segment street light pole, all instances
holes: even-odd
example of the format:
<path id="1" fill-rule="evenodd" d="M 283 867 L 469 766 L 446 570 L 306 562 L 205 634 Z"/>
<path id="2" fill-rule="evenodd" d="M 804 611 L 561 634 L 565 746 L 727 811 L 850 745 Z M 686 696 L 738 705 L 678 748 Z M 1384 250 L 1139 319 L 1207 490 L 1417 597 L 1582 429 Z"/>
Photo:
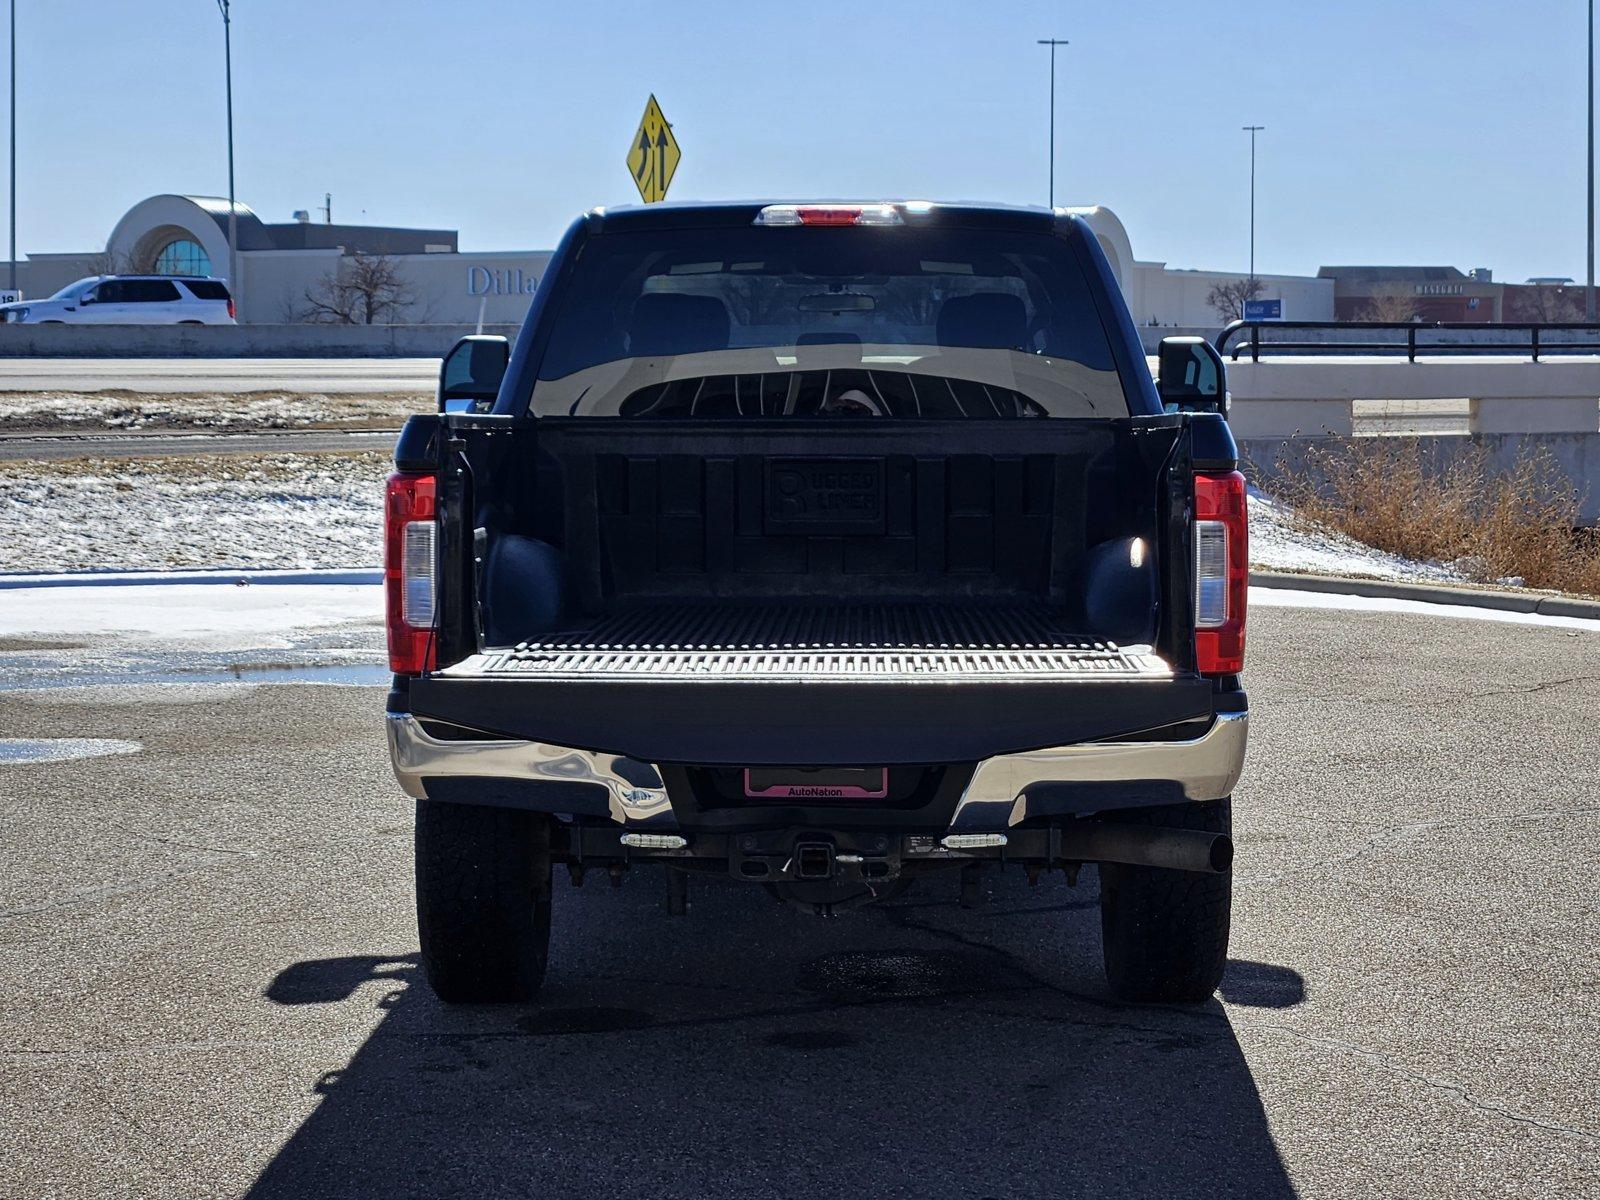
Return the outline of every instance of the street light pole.
<path id="1" fill-rule="evenodd" d="M 216 0 L 224 22 L 225 42 L 228 160 L 228 191 L 229 213 L 228 233 L 229 245 L 229 275 L 228 286 L 234 298 L 237 311 L 242 299 L 238 269 L 237 242 L 237 218 L 235 188 L 233 110 L 231 76 L 231 0 Z"/>
<path id="2" fill-rule="evenodd" d="M 1587 120 L 1588 141 L 1587 150 L 1587 276 L 1586 283 L 1585 320 L 1592 323 L 1596 320 L 1595 261 L 1595 55 L 1594 47 L 1595 35 L 1594 0 L 1588 0 L 1588 97 Z"/>
<path id="3" fill-rule="evenodd" d="M 10 127 L 9 167 L 9 287 L 14 293 L 17 289 L 16 204 L 16 0 L 10 1 L 10 98 L 9 105 Z"/>
<path id="4" fill-rule="evenodd" d="M 1049 131 L 1049 206 L 1054 209 L 1055 148 L 1056 84 L 1056 46 L 1070 44 L 1067 39 L 1037 39 L 1037 44 L 1050 46 L 1050 108 Z"/>
<path id="5" fill-rule="evenodd" d="M 1249 279 L 1254 280 L 1256 276 L 1255 264 L 1256 222 L 1256 137 L 1257 133 L 1264 130 L 1266 126 L 1256 125 L 1247 125 L 1241 129 L 1250 133 L 1251 151 L 1250 186 L 1250 238 L 1249 261 Z"/>

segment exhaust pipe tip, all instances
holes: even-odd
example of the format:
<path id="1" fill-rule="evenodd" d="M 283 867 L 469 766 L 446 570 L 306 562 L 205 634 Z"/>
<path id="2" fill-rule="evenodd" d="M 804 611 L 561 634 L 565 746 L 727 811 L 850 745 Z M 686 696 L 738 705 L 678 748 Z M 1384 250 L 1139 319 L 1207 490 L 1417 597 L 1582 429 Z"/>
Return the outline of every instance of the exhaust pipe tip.
<path id="1" fill-rule="evenodd" d="M 1230 835 L 1205 831 L 1096 820 L 1086 820 L 1062 829 L 1060 846 L 1063 856 L 1084 861 L 1106 862 L 1200 873 L 1226 873 L 1231 869 L 1234 857 L 1234 844 Z"/>
<path id="2" fill-rule="evenodd" d="M 1234 857 L 1234 844 L 1230 836 L 1223 834 L 1218 834 L 1212 841 L 1209 853 L 1209 862 L 1214 873 L 1225 873 L 1232 869 Z"/>

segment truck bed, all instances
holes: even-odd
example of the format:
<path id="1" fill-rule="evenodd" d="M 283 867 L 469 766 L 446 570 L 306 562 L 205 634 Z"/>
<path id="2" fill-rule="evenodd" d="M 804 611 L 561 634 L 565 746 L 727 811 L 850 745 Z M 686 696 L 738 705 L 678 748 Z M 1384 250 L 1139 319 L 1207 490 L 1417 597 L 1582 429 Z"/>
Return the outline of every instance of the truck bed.
<path id="1" fill-rule="evenodd" d="M 472 656 L 444 671 L 448 677 L 614 677 L 676 679 L 686 677 L 818 679 L 837 678 L 970 680 L 979 677 L 1071 676 L 1082 680 L 1170 679 L 1172 668 L 1147 646 L 1129 647 L 1074 634 L 1043 606 L 1019 604 L 957 605 L 868 604 L 800 605 L 634 605 L 584 626 Z"/>
<path id="2" fill-rule="evenodd" d="M 460 427 L 459 446 L 471 469 L 442 476 L 440 506 L 472 517 L 445 535 L 443 610 L 458 619 L 440 632 L 440 670 L 409 681 L 408 702 L 415 715 L 465 731 L 669 764 L 810 766 L 962 763 L 1210 720 L 1213 695 L 1187 656 L 1189 586 L 1185 518 L 1188 442 L 1177 417 L 1047 421 L 701 421 L 545 418 L 523 426 Z"/>
<path id="3" fill-rule="evenodd" d="M 994 755 L 1113 737 L 1210 716 L 1210 682 L 1175 671 L 1148 647 L 1126 647 L 1073 635 L 1044 607 L 1023 604 L 651 605 L 624 608 L 591 623 L 507 648 L 492 648 L 409 684 L 415 715 L 478 731 L 566 747 L 615 753 L 647 762 L 744 765 L 873 765 L 975 761 Z"/>

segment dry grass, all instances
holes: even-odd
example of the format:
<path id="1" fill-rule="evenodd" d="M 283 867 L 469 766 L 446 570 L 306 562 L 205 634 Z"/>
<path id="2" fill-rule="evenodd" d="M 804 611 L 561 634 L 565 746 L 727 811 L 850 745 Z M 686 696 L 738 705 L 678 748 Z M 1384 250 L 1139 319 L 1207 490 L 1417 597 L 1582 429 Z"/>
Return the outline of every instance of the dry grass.
<path id="1" fill-rule="evenodd" d="M 1411 558 L 1451 563 L 1480 583 L 1520 579 L 1526 587 L 1600 596 L 1600 539 L 1576 529 L 1580 502 L 1569 480 L 1546 452 L 1523 456 L 1511 470 L 1496 471 L 1481 450 L 1471 450 L 1442 463 L 1429 453 L 1426 439 L 1364 437 L 1335 440 L 1328 448 L 1309 450 L 1299 471 L 1278 470 L 1266 486 L 1308 520 L 1335 529 L 1376 548 Z"/>
<path id="2" fill-rule="evenodd" d="M 432 395 L 424 393 L 298 393 L 275 391 L 198 394 L 146 393 L 122 389 L 92 392 L 17 392 L 0 390 L 0 434 L 17 436 L 44 433 L 77 433 L 110 430 L 225 430 L 230 432 L 284 429 L 397 429 L 409 416 L 433 411 Z"/>

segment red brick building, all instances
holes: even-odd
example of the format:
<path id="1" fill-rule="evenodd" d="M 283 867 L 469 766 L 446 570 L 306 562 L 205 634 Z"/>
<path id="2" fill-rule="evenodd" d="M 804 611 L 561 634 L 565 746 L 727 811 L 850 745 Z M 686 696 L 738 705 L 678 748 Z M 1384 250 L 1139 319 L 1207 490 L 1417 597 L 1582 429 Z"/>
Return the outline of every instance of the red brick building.
<path id="1" fill-rule="evenodd" d="M 1464 272 L 1454 267 L 1355 266 L 1321 267 L 1317 277 L 1334 280 L 1336 319 L 1341 321 L 1375 319 L 1398 321 L 1492 322 L 1517 319 L 1504 313 L 1506 285 L 1494 283 L 1487 268 Z"/>

